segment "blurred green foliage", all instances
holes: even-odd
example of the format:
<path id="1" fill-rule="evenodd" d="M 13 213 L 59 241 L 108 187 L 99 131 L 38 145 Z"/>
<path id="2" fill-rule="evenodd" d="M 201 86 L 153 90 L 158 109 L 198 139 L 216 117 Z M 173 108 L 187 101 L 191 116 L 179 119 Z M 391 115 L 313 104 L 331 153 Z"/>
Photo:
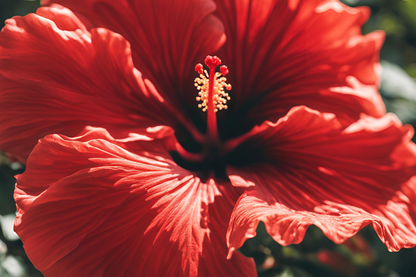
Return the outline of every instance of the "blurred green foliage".
<path id="1" fill-rule="evenodd" d="M 311 226 L 302 244 L 283 247 L 275 242 L 267 233 L 262 223 L 259 228 L 257 237 L 247 241 L 240 250 L 244 254 L 255 259 L 260 277 L 416 277 L 416 249 L 404 249 L 396 253 L 390 253 L 378 238 L 373 229 L 366 227 L 356 236 L 341 245 L 337 245 L 326 238 L 318 228 Z M 402 121 L 416 126 L 416 51 L 416 0 L 341 0 L 347 4 L 353 6 L 369 6 L 373 12 L 370 19 L 363 28 L 363 33 L 368 33 L 374 30 L 384 30 L 386 34 L 386 40 L 381 53 L 382 67 L 381 86 L 380 90 L 388 110 L 397 114 Z M 33 277 L 42 276 L 35 269 L 25 255 L 21 241 L 14 238 L 11 230 L 10 217 L 15 211 L 15 206 L 13 201 L 14 175 L 24 171 L 17 163 L 10 164 L 4 155 L 0 155 L 0 216 L 0 273 L 0 277 Z M 0 22 L 15 15 L 23 15 L 35 11 L 39 5 L 39 1 L 22 0 L 0 0 Z"/>

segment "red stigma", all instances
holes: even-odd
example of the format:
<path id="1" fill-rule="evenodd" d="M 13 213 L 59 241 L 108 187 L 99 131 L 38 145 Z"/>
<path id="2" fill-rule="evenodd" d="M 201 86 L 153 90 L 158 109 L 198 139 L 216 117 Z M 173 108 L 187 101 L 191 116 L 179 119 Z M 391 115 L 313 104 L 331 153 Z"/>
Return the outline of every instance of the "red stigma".
<path id="1" fill-rule="evenodd" d="M 227 66 L 224 65 L 220 67 L 220 71 L 223 76 L 227 75 L 229 72 L 229 71 L 227 67 Z"/>
<path id="2" fill-rule="evenodd" d="M 204 61 L 207 67 L 211 69 L 215 69 L 217 66 L 221 64 L 221 60 L 216 56 L 212 56 L 208 55 L 208 57 L 207 55 Z"/>
<path id="3" fill-rule="evenodd" d="M 195 71 L 199 73 L 199 74 L 203 74 L 203 65 L 199 63 L 199 65 L 198 63 L 195 67 Z"/>

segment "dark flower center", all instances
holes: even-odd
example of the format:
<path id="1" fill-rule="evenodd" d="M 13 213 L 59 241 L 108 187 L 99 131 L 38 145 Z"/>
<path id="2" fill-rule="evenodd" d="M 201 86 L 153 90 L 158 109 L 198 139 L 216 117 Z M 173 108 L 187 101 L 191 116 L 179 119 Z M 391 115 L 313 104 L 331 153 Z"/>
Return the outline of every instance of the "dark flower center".
<path id="1" fill-rule="evenodd" d="M 219 135 L 217 123 L 217 112 L 228 108 L 227 101 L 231 99 L 228 92 L 233 88 L 227 82 L 226 76 L 229 72 L 228 68 L 224 65 L 221 66 L 221 60 L 215 56 L 207 56 L 204 61 L 209 70 L 205 70 L 202 64 L 195 65 L 195 71 L 199 73 L 199 77 L 195 78 L 195 86 L 199 92 L 196 100 L 199 102 L 198 107 L 207 114 L 207 122 L 205 134 L 202 139 L 191 138 L 181 142 L 184 147 L 183 151 L 171 152 L 172 156 L 177 163 L 186 169 L 199 172 L 201 177 L 205 178 L 212 177 L 213 173 L 218 178 L 226 178 L 225 169 L 227 165 L 242 165 L 253 162 L 258 156 L 254 150 L 244 146 L 244 135 L 233 139 L 222 141 Z M 219 72 L 215 72 L 219 65 Z"/>

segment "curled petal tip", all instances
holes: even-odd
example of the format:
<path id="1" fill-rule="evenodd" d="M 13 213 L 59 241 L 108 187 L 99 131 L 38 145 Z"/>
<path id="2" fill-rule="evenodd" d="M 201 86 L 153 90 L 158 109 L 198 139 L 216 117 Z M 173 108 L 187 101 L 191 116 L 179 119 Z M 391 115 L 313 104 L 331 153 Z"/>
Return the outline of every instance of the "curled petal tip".
<path id="1" fill-rule="evenodd" d="M 228 251 L 227 258 L 228 260 L 232 258 L 232 256 L 235 250 L 235 247 L 231 247 L 230 249 L 229 247 L 229 253 Z"/>

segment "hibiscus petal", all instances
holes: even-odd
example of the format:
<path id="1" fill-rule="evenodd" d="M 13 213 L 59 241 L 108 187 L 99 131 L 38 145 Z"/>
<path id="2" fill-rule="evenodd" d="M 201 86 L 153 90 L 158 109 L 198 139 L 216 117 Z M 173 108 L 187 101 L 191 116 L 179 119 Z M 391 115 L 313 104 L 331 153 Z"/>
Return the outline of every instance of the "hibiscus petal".
<path id="1" fill-rule="evenodd" d="M 228 241 L 231 252 L 242 245 L 246 239 L 254 236 L 259 221 L 263 221 L 270 235 L 278 242 L 284 245 L 301 242 L 308 227 L 313 224 L 319 227 L 327 237 L 337 243 L 341 243 L 358 232 L 363 227 L 370 223 L 390 251 L 416 246 L 416 226 L 411 216 L 409 200 L 401 197 L 401 186 L 407 183 L 415 173 L 416 149 L 410 139 L 413 134 L 411 127 L 403 126 L 395 116 L 390 114 L 380 119 L 366 117 L 346 128 L 331 114 L 325 114 L 303 107 L 296 107 L 275 124 L 267 122 L 258 128 L 256 133 L 242 147 L 262 148 L 261 156 L 268 164 L 253 165 L 249 167 L 228 169 L 228 173 L 233 184 L 239 186 L 252 186 L 252 190 L 241 196 L 234 210 L 228 232 Z"/>
<path id="2" fill-rule="evenodd" d="M 26 253 L 37 268 L 47 276 L 197 276 L 256 276 L 253 260 L 238 255 L 231 261 L 226 260 L 227 248 L 224 237 L 233 205 L 240 194 L 238 190 L 227 189 L 211 180 L 205 183 L 191 173 L 179 167 L 171 160 L 159 141 L 146 142 L 142 141 L 123 143 L 112 140 L 111 135 L 103 129 L 88 128 L 84 135 L 74 138 L 57 135 L 50 135 L 41 140 L 30 155 L 25 173 L 17 177 L 15 197 L 19 209 L 14 228 L 23 241 Z"/>
<path id="3" fill-rule="evenodd" d="M 59 3 L 84 16 L 96 26 L 104 27 L 121 34 L 131 43 L 135 65 L 166 94 L 165 98 L 171 97 L 173 102 L 179 94 L 195 105 L 195 94 L 193 84 L 195 76 L 194 68 L 197 63 L 202 61 L 206 55 L 215 52 L 225 41 L 223 26 L 219 19 L 211 14 L 216 8 L 214 0 L 183 0 L 179 1 L 161 0 L 124 0 L 120 1 L 104 0 L 44 0 L 41 4 Z M 184 88 L 191 88 L 193 93 L 189 96 L 185 94 Z M 177 105 L 181 104 L 180 100 Z"/>
<path id="4" fill-rule="evenodd" d="M 237 0 L 217 0 L 217 15 L 224 23 L 227 41 L 218 54 L 231 71 L 228 77 L 233 87 L 232 95 L 233 103 L 230 108 L 239 111 L 251 110 L 245 121 L 258 124 L 266 120 L 276 121 L 294 106 L 305 105 L 321 111 L 335 113 L 350 123 L 359 118 L 361 112 L 380 118 L 385 112 L 384 106 L 377 89 L 378 83 L 379 53 L 384 37 L 384 33 L 376 32 L 365 36 L 361 35 L 361 25 L 369 18 L 369 9 L 348 7 L 337 0 L 266 0 L 241 1 Z M 358 89 L 365 86 L 364 90 Z"/>
<path id="5" fill-rule="evenodd" d="M 88 124 L 109 128 L 110 132 L 116 130 L 120 134 L 159 124 L 177 125 L 179 115 L 156 91 L 150 81 L 143 78 L 141 73 L 133 66 L 129 43 L 119 35 L 102 28 L 92 29 L 90 34 L 75 15 L 67 9 L 55 6 L 51 8 L 42 8 L 38 11 L 42 16 L 31 14 L 24 17 L 16 17 L 8 20 L 0 35 L 0 110 L 0 148 L 24 161 L 39 138 L 52 133 L 59 133 L 74 136 Z M 50 20 L 56 20 L 56 24 Z"/>
<path id="6" fill-rule="evenodd" d="M 83 33 L 88 34 L 88 30 L 84 24 L 73 12 L 66 8 L 59 5 L 54 5 L 50 7 L 42 7 L 37 10 L 36 14 L 48 19 L 52 20 L 60 30 L 73 31 L 80 29 Z"/>

